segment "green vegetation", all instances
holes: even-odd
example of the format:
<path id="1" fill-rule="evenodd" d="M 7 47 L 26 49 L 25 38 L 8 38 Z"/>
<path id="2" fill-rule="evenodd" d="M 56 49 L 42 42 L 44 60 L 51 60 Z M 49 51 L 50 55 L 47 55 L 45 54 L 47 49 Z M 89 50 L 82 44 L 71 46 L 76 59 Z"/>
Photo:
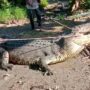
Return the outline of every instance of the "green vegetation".
<path id="1" fill-rule="evenodd" d="M 14 8 L 11 8 L 11 14 L 15 20 L 21 19 L 25 19 L 27 17 L 26 10 L 25 8 L 16 7 L 12 7 Z"/>
<path id="2" fill-rule="evenodd" d="M 56 18 L 60 20 L 64 20 L 65 16 L 60 14 L 59 15 L 58 14 Z"/>
<path id="3" fill-rule="evenodd" d="M 72 13 L 78 10 L 79 9 L 90 9 L 90 0 L 69 0 L 70 2 L 70 12 L 72 12 Z"/>
<path id="4" fill-rule="evenodd" d="M 8 23 L 11 19 L 11 21 L 14 20 L 26 19 L 27 17 L 26 7 L 25 4 L 25 0 L 0 0 L 0 23 Z M 71 12 L 71 13 L 77 10 L 78 10 L 78 8 L 90 9 L 90 0 L 67 0 L 71 3 L 70 4 L 71 10 L 70 8 Z M 41 0 L 40 6 L 42 7 L 46 7 L 49 3 L 50 2 L 54 2 L 52 1 L 56 2 L 60 0 Z M 63 20 L 64 18 L 64 16 L 63 15 L 59 15 L 59 17 L 57 14 L 58 18 Z M 77 7 L 76 2 L 80 3 L 80 5 L 79 3 Z M 74 7 L 76 8 L 73 8 Z"/>
<path id="5" fill-rule="evenodd" d="M 42 7 L 46 7 L 48 4 L 48 0 L 41 0 L 40 6 L 41 5 Z"/>
<path id="6" fill-rule="evenodd" d="M 0 23 L 7 23 L 13 20 L 15 20 L 26 19 L 27 17 L 26 7 L 25 4 L 25 0 L 14 0 L 16 1 L 12 0 L 0 0 Z M 47 6 L 48 4 L 48 0 L 41 0 L 40 6 L 41 5 L 43 7 Z"/>
<path id="7" fill-rule="evenodd" d="M 90 10 L 90 0 L 86 0 L 83 4 L 82 2 L 82 7 L 85 8 L 89 8 Z"/>
<path id="8" fill-rule="evenodd" d="M 8 0 L 0 0 L 0 8 L 4 8 L 4 9 L 10 6 L 10 2 L 9 4 Z"/>
<path id="9" fill-rule="evenodd" d="M 12 16 L 10 12 L 10 9 L 0 9 L 0 23 L 5 23 L 9 21 L 7 20 L 11 20 Z"/>
<path id="10" fill-rule="evenodd" d="M 8 7 L 10 8 L 0 9 L 0 23 L 7 23 L 13 20 L 26 19 L 27 15 L 26 13 L 26 9 L 25 8 L 15 7 Z"/>

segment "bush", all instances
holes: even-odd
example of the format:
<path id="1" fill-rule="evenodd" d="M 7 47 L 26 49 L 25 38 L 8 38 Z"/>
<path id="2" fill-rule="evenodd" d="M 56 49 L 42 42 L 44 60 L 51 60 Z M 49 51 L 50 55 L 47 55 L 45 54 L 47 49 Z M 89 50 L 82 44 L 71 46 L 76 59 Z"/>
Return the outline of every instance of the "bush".
<path id="1" fill-rule="evenodd" d="M 8 7 L 10 8 L 0 9 L 0 23 L 7 23 L 13 20 L 17 20 L 26 19 L 27 17 L 26 9 L 25 8 L 15 7 Z"/>
<path id="2" fill-rule="evenodd" d="M 13 7 L 11 10 L 11 13 L 15 20 L 24 19 L 27 17 L 26 9 L 24 8 L 17 7 Z"/>
<path id="3" fill-rule="evenodd" d="M 10 2 L 9 4 L 8 0 L 0 0 L 0 7 L 2 8 L 6 8 L 10 6 Z"/>
<path id="4" fill-rule="evenodd" d="M 82 4 L 83 8 L 89 8 L 90 10 L 90 0 L 87 0 Z"/>
<path id="5" fill-rule="evenodd" d="M 41 4 L 40 2 L 41 7 L 46 7 L 48 4 L 48 0 L 41 0 Z"/>
<path id="6" fill-rule="evenodd" d="M 10 12 L 10 9 L 0 9 L 0 22 L 2 23 L 6 23 L 13 18 L 12 17 L 12 16 Z"/>
<path id="7" fill-rule="evenodd" d="M 0 22 L 2 23 L 6 23 L 12 20 L 15 20 L 26 19 L 27 17 L 26 7 L 25 9 L 23 3 L 26 1 L 24 0 L 0 0 Z M 41 0 L 41 4 L 40 2 L 41 7 L 46 7 L 48 4 L 48 0 Z M 18 7 L 21 6 L 23 7 Z"/>

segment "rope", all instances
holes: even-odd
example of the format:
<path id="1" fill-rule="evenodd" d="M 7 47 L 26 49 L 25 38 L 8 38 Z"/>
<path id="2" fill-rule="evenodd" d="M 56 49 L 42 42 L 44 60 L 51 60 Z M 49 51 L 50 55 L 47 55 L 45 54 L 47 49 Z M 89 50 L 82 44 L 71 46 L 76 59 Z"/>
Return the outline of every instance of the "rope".
<path id="1" fill-rule="evenodd" d="M 72 37 L 72 35 L 66 35 L 68 36 L 60 35 L 62 36 L 52 37 L 48 37 L 36 38 L 30 38 L 18 39 L 20 38 L 14 39 L 6 39 L 0 38 L 0 43 L 6 42 L 9 41 L 16 41 L 29 40 L 41 40 L 52 39 L 50 40 L 54 39 L 53 40 L 58 38 L 59 37 Z M 66 29 L 74 30 L 76 29 L 73 29 L 66 25 L 61 23 L 54 18 L 49 18 L 49 20 L 51 20 L 55 22 L 60 25 L 63 25 L 61 26 L 68 28 Z"/>
<path id="2" fill-rule="evenodd" d="M 0 43 L 4 43 L 8 41 L 19 41 L 26 40 L 24 41 L 29 40 L 50 40 L 48 39 L 55 41 L 53 40 L 57 40 L 59 37 L 59 39 L 63 37 L 71 37 L 75 35 L 66 35 L 68 36 L 60 35 L 62 36 L 53 37 L 49 37 L 37 38 L 30 38 L 18 39 L 20 38 L 14 39 L 6 39 L 0 38 Z M 29 52 L 30 52 L 44 48 L 51 46 L 53 45 L 47 45 L 47 46 L 36 48 L 38 49 L 31 50 L 20 54 L 20 55 L 25 54 Z M 50 20 L 52 20 L 60 25 L 61 25 L 71 30 L 73 29 L 57 21 L 53 18 L 50 18 Z M 53 42 L 52 44 L 54 44 Z M 8 45 L 7 47 L 9 47 Z"/>
<path id="3" fill-rule="evenodd" d="M 21 41 L 25 40 L 23 41 L 32 40 L 47 40 L 52 39 L 50 40 L 55 39 L 57 38 L 55 37 L 45 37 L 41 38 L 30 38 L 18 39 L 20 38 L 14 39 L 6 39 L 0 38 L 0 43 L 3 43 L 9 41 Z"/>
<path id="4" fill-rule="evenodd" d="M 76 29 L 70 28 L 70 27 L 66 25 L 61 23 L 54 18 L 51 18 L 49 19 L 59 24 L 59 25 L 63 25 L 61 26 L 68 28 L 66 29 L 74 30 Z"/>
<path id="5" fill-rule="evenodd" d="M 59 38 L 59 39 L 63 37 L 70 37 L 74 36 L 72 37 L 77 36 L 73 34 L 73 35 L 69 35 L 65 36 L 63 35 L 55 37 L 50 37 L 36 38 L 30 38 L 18 39 L 20 38 L 14 39 L 6 39 L 0 38 L 0 43 L 4 43 L 8 41 L 19 41 L 26 40 L 24 41 L 29 40 L 49 40 L 50 39 L 54 41 L 54 40 Z M 48 18 L 51 20 L 55 22 L 60 25 L 63 25 L 61 26 L 68 28 L 66 29 L 74 30 L 76 29 L 73 29 L 66 25 L 61 23 L 55 19 L 53 18 Z M 26 53 L 30 52 L 44 48 L 51 46 L 53 45 L 48 45 L 44 47 L 40 47 L 36 49 L 32 50 L 19 54 L 20 55 L 26 54 Z M 52 44 L 54 44 L 53 42 Z M 8 46 L 7 45 L 7 47 L 8 47 Z"/>

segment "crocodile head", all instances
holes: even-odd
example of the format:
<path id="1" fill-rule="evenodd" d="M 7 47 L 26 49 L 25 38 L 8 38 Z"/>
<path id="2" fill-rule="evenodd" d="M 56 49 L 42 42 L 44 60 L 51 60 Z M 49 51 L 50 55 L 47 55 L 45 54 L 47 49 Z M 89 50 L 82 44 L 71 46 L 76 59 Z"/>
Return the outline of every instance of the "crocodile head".
<path id="1" fill-rule="evenodd" d="M 82 46 L 83 45 L 88 46 L 86 45 L 90 44 L 90 34 L 85 34 L 81 35 L 77 35 L 77 36 L 72 38 L 72 41 L 77 44 Z"/>
<path id="2" fill-rule="evenodd" d="M 90 34 L 90 23 L 88 23 L 84 24 L 86 23 L 73 27 L 74 31 L 73 31 L 75 35 L 83 35 Z"/>

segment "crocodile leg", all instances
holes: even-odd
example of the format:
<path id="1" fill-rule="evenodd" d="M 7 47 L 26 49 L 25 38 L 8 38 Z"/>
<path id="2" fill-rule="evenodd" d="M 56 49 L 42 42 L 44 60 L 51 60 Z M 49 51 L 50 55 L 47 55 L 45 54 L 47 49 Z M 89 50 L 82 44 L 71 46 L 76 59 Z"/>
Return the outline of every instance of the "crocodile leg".
<path id="1" fill-rule="evenodd" d="M 88 47 L 86 47 L 82 52 L 82 53 L 85 57 L 90 56 L 90 50 L 89 52 Z"/>
<path id="2" fill-rule="evenodd" d="M 81 53 L 84 57 L 90 58 L 90 45 L 88 46 L 86 46 Z"/>
<path id="3" fill-rule="evenodd" d="M 9 69 L 7 67 L 3 62 L 0 66 L 1 69 L 7 71 Z"/>
<path id="4" fill-rule="evenodd" d="M 0 68 L 6 71 L 9 69 L 12 70 L 13 65 L 11 64 L 9 64 L 9 55 L 8 51 L 7 51 L 2 48 L 1 47 L 0 55 L 1 53 L 0 62 Z"/>
<path id="5" fill-rule="evenodd" d="M 41 70 L 43 73 L 43 75 L 53 75 L 52 71 L 50 70 L 46 62 L 46 58 L 47 56 L 43 58 L 40 58 L 39 63 L 40 68 L 41 66 Z"/>
<path id="6" fill-rule="evenodd" d="M 12 70 L 13 66 L 13 64 L 8 64 L 6 65 L 8 69 Z"/>
<path id="7" fill-rule="evenodd" d="M 12 70 L 13 64 L 10 64 L 2 62 L 0 66 L 0 68 L 6 71 L 8 71 L 8 69 Z"/>

